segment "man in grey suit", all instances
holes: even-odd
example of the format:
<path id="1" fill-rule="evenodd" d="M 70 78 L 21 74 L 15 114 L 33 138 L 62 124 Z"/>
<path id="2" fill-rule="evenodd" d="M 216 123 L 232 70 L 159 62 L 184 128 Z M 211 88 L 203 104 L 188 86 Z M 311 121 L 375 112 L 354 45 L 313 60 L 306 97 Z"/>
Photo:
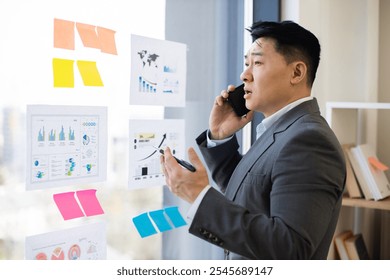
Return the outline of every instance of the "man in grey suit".
<path id="1" fill-rule="evenodd" d="M 255 22 L 250 29 L 254 42 L 245 56 L 245 68 L 240 77 L 244 83 L 246 107 L 251 110 L 245 117 L 238 117 L 226 101 L 234 87 L 230 86 L 217 97 L 210 116 L 209 129 L 197 137 L 197 143 L 214 180 L 222 192 L 210 186 L 206 169 L 192 147 L 188 150 L 189 159 L 196 168 L 196 172 L 191 172 L 180 167 L 167 147 L 161 161 L 167 184 L 173 193 L 192 204 L 188 214 L 191 218 L 190 233 L 225 249 L 225 257 L 229 259 L 326 259 L 339 215 L 346 174 L 342 149 L 334 134 L 320 114 L 316 99 L 311 97 L 311 91 L 320 59 L 320 44 L 312 33 L 292 21 L 279 22 Z M 241 156 L 235 133 L 252 120 L 254 110 L 263 113 L 265 118 L 257 127 L 258 138 L 246 154 Z"/>

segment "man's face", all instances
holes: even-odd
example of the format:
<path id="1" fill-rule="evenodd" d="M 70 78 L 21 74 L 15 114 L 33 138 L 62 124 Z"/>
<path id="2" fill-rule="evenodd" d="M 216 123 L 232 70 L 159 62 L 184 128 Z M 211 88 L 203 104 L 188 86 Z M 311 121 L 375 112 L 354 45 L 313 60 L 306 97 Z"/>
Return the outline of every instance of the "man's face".
<path id="1" fill-rule="evenodd" d="M 244 81 L 246 93 L 244 97 L 246 100 L 246 107 L 251 110 L 262 112 L 266 117 L 274 113 L 289 103 L 292 97 L 290 92 L 291 84 L 290 82 L 293 74 L 292 66 L 287 64 L 283 56 L 275 50 L 273 39 L 264 38 L 260 38 L 253 43 L 245 57 L 245 69 L 240 77 Z"/>

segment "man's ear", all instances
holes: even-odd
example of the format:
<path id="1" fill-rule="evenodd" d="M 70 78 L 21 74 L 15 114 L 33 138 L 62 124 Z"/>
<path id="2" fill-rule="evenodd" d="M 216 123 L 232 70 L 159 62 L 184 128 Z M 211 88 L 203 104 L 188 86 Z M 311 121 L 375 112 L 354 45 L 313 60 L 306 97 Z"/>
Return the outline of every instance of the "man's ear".
<path id="1" fill-rule="evenodd" d="M 292 76 L 290 82 L 293 85 L 299 84 L 303 80 L 306 78 L 307 74 L 307 67 L 305 63 L 301 61 L 297 61 L 292 63 Z"/>

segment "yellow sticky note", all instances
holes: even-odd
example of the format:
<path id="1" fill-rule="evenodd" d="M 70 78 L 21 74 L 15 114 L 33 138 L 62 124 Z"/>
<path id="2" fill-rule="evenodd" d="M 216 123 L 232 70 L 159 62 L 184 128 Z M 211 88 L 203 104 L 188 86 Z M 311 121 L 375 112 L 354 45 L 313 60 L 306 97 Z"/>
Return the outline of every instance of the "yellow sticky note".
<path id="1" fill-rule="evenodd" d="M 63 59 L 57 58 L 53 58 L 52 65 L 53 63 L 53 71 L 54 87 L 60 87 L 73 88 L 74 86 L 74 72 L 73 68 L 74 60 Z"/>
<path id="2" fill-rule="evenodd" d="M 96 62 L 92 61 L 88 61 L 78 60 L 77 63 L 78 68 L 85 86 L 104 86 L 102 81 L 98 70 L 96 64 Z"/>

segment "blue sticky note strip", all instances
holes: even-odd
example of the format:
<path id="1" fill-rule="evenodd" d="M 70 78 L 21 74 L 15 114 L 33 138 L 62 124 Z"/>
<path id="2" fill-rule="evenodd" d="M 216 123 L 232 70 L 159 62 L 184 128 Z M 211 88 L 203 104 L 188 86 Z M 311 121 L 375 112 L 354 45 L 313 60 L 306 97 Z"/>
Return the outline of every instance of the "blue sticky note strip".
<path id="1" fill-rule="evenodd" d="M 149 212 L 149 216 L 150 216 L 158 228 L 160 232 L 162 232 L 173 229 L 172 228 L 172 227 L 169 223 L 165 217 L 164 212 L 164 210 L 155 210 L 157 211 L 153 211 Z"/>
<path id="2" fill-rule="evenodd" d="M 164 209 L 165 212 L 170 219 L 172 223 L 175 227 L 179 227 L 184 226 L 187 224 L 183 217 L 181 215 L 179 211 L 177 206 L 173 206 L 175 207 L 169 207 Z"/>
<path id="3" fill-rule="evenodd" d="M 144 213 L 132 219 L 132 220 L 137 230 L 142 238 L 152 235 L 157 233 L 157 232 L 152 223 L 147 213 Z"/>

